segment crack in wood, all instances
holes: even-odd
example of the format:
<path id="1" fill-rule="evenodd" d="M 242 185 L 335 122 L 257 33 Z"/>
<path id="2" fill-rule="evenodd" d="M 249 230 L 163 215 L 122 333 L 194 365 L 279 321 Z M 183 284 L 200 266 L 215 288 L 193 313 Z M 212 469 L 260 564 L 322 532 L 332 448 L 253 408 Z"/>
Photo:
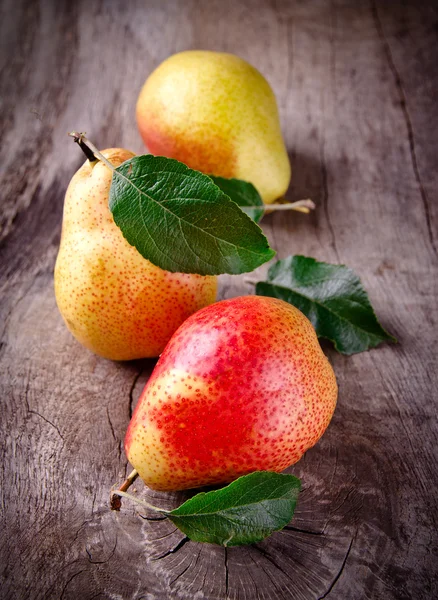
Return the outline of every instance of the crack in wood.
<path id="1" fill-rule="evenodd" d="M 337 506 L 329 511 L 330 512 L 329 516 L 325 522 L 324 523 L 322 531 L 324 536 L 329 524 L 333 518 L 339 510 L 346 502 L 352 493 L 356 491 L 356 487 L 350 487 L 345 496 Z M 340 494 L 338 494 L 336 498 L 337 499 L 338 498 Z M 363 502 L 361 502 L 361 507 L 363 506 Z M 355 477 L 354 476 L 353 481 L 357 478 Z"/>
<path id="2" fill-rule="evenodd" d="M 251 554 L 250 552 L 249 555 L 252 561 L 256 567 L 258 569 L 262 568 L 263 571 L 267 576 L 274 586 L 274 587 L 278 589 L 278 586 L 276 581 L 272 577 L 271 573 L 265 569 L 265 568 L 262 563 L 258 563 Z M 251 577 L 255 587 L 257 590 L 257 585 L 253 578 Z M 254 549 L 259 549 L 254 546 Z"/>
<path id="3" fill-rule="evenodd" d="M 176 527 L 170 532 L 169 532 L 162 536 L 154 539 L 153 541 L 155 542 L 163 540 L 171 536 L 176 532 L 179 531 L 177 527 Z"/>
<path id="4" fill-rule="evenodd" d="M 283 530 L 287 530 L 311 535 L 322 536 L 326 535 L 324 531 L 313 531 L 301 529 L 296 527 L 287 525 L 283 529 Z"/>
<path id="5" fill-rule="evenodd" d="M 270 556 L 267 551 L 262 548 L 258 545 L 254 543 L 253 547 L 272 564 L 291 581 L 294 581 L 282 567 L 277 563 L 275 559 Z"/>
<path id="6" fill-rule="evenodd" d="M 318 600 L 322 600 L 326 598 L 331 592 L 339 579 L 341 576 L 344 569 L 353 544 L 354 538 L 355 540 L 356 533 L 355 533 L 352 538 L 351 540 L 345 556 L 342 563 L 341 567 L 339 571 L 335 577 L 328 590 L 323 595 L 318 598 Z"/>
<path id="7" fill-rule="evenodd" d="M 118 538 L 116 535 L 116 537 L 114 546 L 107 559 L 101 560 L 92 560 L 92 555 L 86 546 L 85 549 L 88 557 L 88 561 L 92 564 L 104 564 L 109 562 L 114 555 L 117 547 L 118 542 Z"/>
<path id="8" fill-rule="evenodd" d="M 181 576 L 185 574 L 187 570 L 191 567 L 193 560 L 189 565 L 171 581 L 169 582 L 168 587 L 171 588 L 178 580 Z"/>
<path id="9" fill-rule="evenodd" d="M 337 104 L 336 76 L 336 50 L 335 37 L 334 33 L 336 26 L 336 8 L 334 5 L 333 12 L 330 10 L 330 68 L 331 84 L 333 96 L 336 106 Z"/>
<path id="10" fill-rule="evenodd" d="M 193 559 L 192 559 L 185 569 L 180 573 L 171 581 L 169 582 L 168 587 L 171 588 L 178 580 L 181 577 L 191 568 L 193 563 Z M 195 568 L 202 550 L 199 550 L 195 561 L 194 568 Z"/>
<path id="11" fill-rule="evenodd" d="M 194 562 L 193 570 L 195 570 L 202 552 L 203 544 L 198 544 L 199 548 L 199 551 L 196 557 L 195 564 Z M 203 589 L 202 587 L 201 589 Z M 204 580 L 205 582 L 205 579 Z"/>
<path id="12" fill-rule="evenodd" d="M 28 411 L 30 414 L 34 414 L 41 418 L 43 420 L 54 428 L 62 441 L 62 445 L 61 450 L 61 452 L 64 446 L 65 442 L 65 441 L 58 427 L 51 421 L 45 417 L 37 411 L 33 409 L 29 409 Z"/>
<path id="13" fill-rule="evenodd" d="M 58 427 L 51 421 L 45 417 L 36 410 L 31 408 L 30 407 L 28 396 L 30 387 L 30 370 L 27 377 L 25 392 L 24 390 L 24 399 L 26 406 L 27 411 L 29 414 L 33 414 L 39 417 L 51 426 L 58 434 L 62 442 L 62 447 L 61 445 L 60 453 L 63 449 L 65 444 L 65 440 Z"/>
<path id="14" fill-rule="evenodd" d="M 73 579 L 85 571 L 87 569 L 82 569 L 71 576 L 67 581 L 62 590 L 59 600 L 62 600 L 64 596 L 66 589 Z"/>
<path id="15" fill-rule="evenodd" d="M 114 430 L 113 424 L 112 424 L 109 412 L 109 408 L 107 405 L 106 410 L 106 412 L 108 421 L 112 435 L 115 441 L 118 441 Z"/>
<path id="16" fill-rule="evenodd" d="M 163 559 L 172 554 L 174 554 L 180 550 L 186 543 L 190 541 L 190 540 L 186 535 L 185 537 L 181 539 L 175 547 L 166 551 L 162 554 L 151 558 L 151 561 L 155 561 Z M 159 539 L 163 539 L 165 538 L 161 538 Z"/>
<path id="17" fill-rule="evenodd" d="M 87 519 L 89 520 L 84 521 L 77 530 L 74 538 L 72 543 L 74 544 L 77 540 L 82 529 L 88 525 L 92 522 L 92 519 Z"/>
<path id="18" fill-rule="evenodd" d="M 95 515 L 94 514 L 94 511 L 97 494 L 97 491 L 95 491 L 93 497 L 92 505 L 91 510 L 91 516 Z"/>
<path id="19" fill-rule="evenodd" d="M 250 570 L 248 570 L 248 575 L 252 582 L 255 590 L 257 590 L 257 584 Z M 252 561 L 256 564 L 253 558 L 254 557 L 251 557 Z M 264 568 L 263 569 L 263 565 L 262 568 L 265 573 L 266 572 Z"/>
<path id="20" fill-rule="evenodd" d="M 405 585 L 400 585 L 396 587 L 387 581 L 386 581 L 380 576 L 378 572 L 374 572 L 372 569 L 373 575 L 374 577 L 379 580 L 386 589 L 392 591 L 390 592 L 394 592 L 394 597 L 397 597 L 397 592 L 399 595 L 399 597 L 403 597 L 404 593 L 404 597 L 408 597 L 408 592 Z"/>
<path id="21" fill-rule="evenodd" d="M 143 515 L 139 513 L 137 514 L 144 520 L 146 520 L 150 522 L 159 521 L 163 521 L 167 519 L 168 518 L 164 516 L 150 517 L 146 515 Z"/>
<path id="22" fill-rule="evenodd" d="M 122 453 L 122 447 L 121 442 L 117 437 L 115 433 L 114 427 L 111 420 L 109 409 L 107 405 L 106 410 L 107 418 L 111 433 L 114 440 L 117 444 L 118 460 L 120 461 Z"/>
<path id="23" fill-rule="evenodd" d="M 390 45 L 386 36 L 378 13 L 378 9 L 375 0 L 371 0 L 371 10 L 377 32 L 382 43 L 388 64 L 394 78 L 394 80 L 399 96 L 400 104 L 407 130 L 411 160 L 415 178 L 421 195 L 423 205 L 428 233 L 429 241 L 435 254 L 437 254 L 437 249 L 434 238 L 428 197 L 420 177 L 412 122 L 410 116 L 407 105 L 407 100 L 402 81 L 394 60 Z"/>
<path id="24" fill-rule="evenodd" d="M 145 368 L 141 367 L 135 377 L 131 386 L 129 393 L 129 400 L 130 398 L 129 407 L 129 419 L 133 418 L 132 417 L 133 411 L 133 405 L 134 401 L 133 394 L 137 383 L 139 379 L 143 373 L 144 369 Z"/>
<path id="25" fill-rule="evenodd" d="M 228 550 L 225 546 L 224 551 L 224 555 L 225 575 L 225 600 L 229 597 L 228 593 L 229 589 L 229 578 L 228 557 Z"/>
<path id="26" fill-rule="evenodd" d="M 337 249 L 336 240 L 333 224 L 332 224 L 328 207 L 329 197 L 328 183 L 328 179 L 325 155 L 325 139 L 323 138 L 320 145 L 320 154 L 321 168 L 323 191 L 322 201 L 324 212 L 331 237 L 331 245 L 336 255 L 338 262 L 340 262 L 339 254 Z M 324 127 L 323 136 L 325 135 L 325 129 Z M 324 113 L 325 118 L 325 110 Z"/>
<path id="27" fill-rule="evenodd" d="M 53 591 L 56 585 L 56 583 L 59 579 L 64 571 L 75 565 L 83 559 L 77 558 L 65 565 L 54 571 L 53 575 L 51 579 L 53 582 L 47 590 L 44 598 L 50 600 L 54 597 Z"/>
<path id="28" fill-rule="evenodd" d="M 111 431 L 111 435 L 113 436 L 115 442 L 117 442 L 117 452 L 119 460 L 122 458 L 122 443 L 120 439 L 119 441 L 114 430 L 114 428 L 109 412 L 109 408 L 107 405 L 106 410 L 106 414 Z"/>
<path id="29" fill-rule="evenodd" d="M 205 583 L 208 571 L 208 569 L 205 569 L 204 572 L 201 588 L 199 589 L 204 590 L 205 588 Z M 226 597 L 225 600 L 227 600 Z"/>

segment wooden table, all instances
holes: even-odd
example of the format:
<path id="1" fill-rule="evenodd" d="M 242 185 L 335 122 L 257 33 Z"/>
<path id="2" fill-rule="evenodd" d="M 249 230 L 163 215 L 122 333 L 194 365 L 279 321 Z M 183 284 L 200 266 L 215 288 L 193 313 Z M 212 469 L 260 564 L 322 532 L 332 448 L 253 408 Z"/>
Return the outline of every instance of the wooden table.
<path id="1" fill-rule="evenodd" d="M 438 8 L 437 2 L 273 1 L 64 2 L 4 0 L 1 21 L 2 61 L 1 238 L 1 487 L 3 524 L 0 531 L 2 599 L 256 599 L 416 599 L 437 598 L 437 372 L 438 78 L 437 34 Z M 250 61 L 267 76 L 276 93 L 293 170 L 289 200 L 312 197 L 318 208 L 311 216 L 295 213 L 268 215 L 262 226 L 281 258 L 296 252 L 352 267 L 359 273 L 382 323 L 400 342 L 350 357 L 337 354 L 328 343 L 323 345 L 337 373 L 340 390 L 338 408 L 326 435 L 290 472 L 302 478 L 304 488 L 292 526 L 253 546 L 227 549 L 190 542 L 169 522 L 149 520 L 127 501 L 119 514 L 108 510 L 109 489 L 129 471 L 122 441 L 134 404 L 155 363 L 151 360 L 116 363 L 93 356 L 71 337 L 58 314 L 53 291 L 53 269 L 59 243 L 64 191 L 84 157 L 65 133 L 73 129 L 83 130 L 100 147 L 122 146 L 144 153 L 134 118 L 135 99 L 146 76 L 168 55 L 190 47 L 230 51 Z M 243 277 L 221 277 L 220 298 L 251 293 L 252 286 Z M 149 493 L 150 498 L 166 507 L 176 506 L 182 495 Z M 140 482 L 137 494 L 146 493 Z"/>

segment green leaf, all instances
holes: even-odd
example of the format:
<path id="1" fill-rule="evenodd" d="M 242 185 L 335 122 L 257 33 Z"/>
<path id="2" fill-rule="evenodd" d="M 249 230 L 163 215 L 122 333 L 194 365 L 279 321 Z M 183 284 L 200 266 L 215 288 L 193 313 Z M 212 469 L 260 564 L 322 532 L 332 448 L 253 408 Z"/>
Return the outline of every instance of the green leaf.
<path id="1" fill-rule="evenodd" d="M 289 523 L 293 515 L 301 485 L 300 480 L 291 475 L 264 471 L 259 471 L 239 478 L 224 488 L 206 493 L 199 493 L 174 510 L 164 514 L 192 540 L 228 546 L 235 546 L 258 542 Z"/>
<path id="2" fill-rule="evenodd" d="M 173 159 L 146 155 L 132 158 L 115 169 L 110 190 L 109 205 L 116 223 L 129 243 L 154 264 L 168 271 L 212 275 L 224 273 L 237 274 L 250 271 L 272 258 L 274 254 L 260 228 L 231 201 L 213 182 L 210 177 L 193 170 Z"/>
<path id="3" fill-rule="evenodd" d="M 337 265 L 319 262 L 312 258 L 298 255 L 278 261 L 269 269 L 267 282 L 256 283 L 256 295 L 270 296 L 287 301 L 302 311 L 312 323 L 318 336 L 332 341 L 339 352 L 349 355 L 367 350 L 385 341 L 397 341 L 381 327 L 377 319 L 367 295 L 358 276 L 349 268 L 343 265 Z"/>
<path id="4" fill-rule="evenodd" d="M 243 211 L 257 223 L 260 221 L 264 213 L 264 204 L 260 195 L 254 185 L 248 182 L 234 178 L 230 179 L 211 175 L 210 177 L 219 188 L 233 201 L 240 206 Z"/>

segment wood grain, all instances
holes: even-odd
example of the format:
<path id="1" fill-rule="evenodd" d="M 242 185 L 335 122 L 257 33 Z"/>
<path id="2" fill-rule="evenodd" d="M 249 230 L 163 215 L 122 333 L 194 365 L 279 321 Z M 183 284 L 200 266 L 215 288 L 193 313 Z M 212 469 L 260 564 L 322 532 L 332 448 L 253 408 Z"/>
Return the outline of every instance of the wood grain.
<path id="1" fill-rule="evenodd" d="M 1 598 L 10 599 L 101 599 L 164 600 L 173 598 L 217 600 L 428 599 L 438 596 L 437 517 L 437 347 L 438 109 L 437 3 L 271 0 L 220 1 L 74 2 L 3 0 L 1 18 L 1 131 L 0 172 L 2 194 L 0 219 L 1 317 L 1 476 L 2 526 L 0 532 Z M 79 346 L 66 330 L 55 305 L 52 274 L 59 241 L 64 190 L 83 158 L 65 133 L 73 129 L 85 130 L 99 147 L 124 146 L 136 152 L 144 151 L 134 120 L 135 101 L 143 80 L 166 56 L 189 47 L 230 51 L 252 62 L 267 76 L 278 97 L 283 129 L 293 168 L 290 200 L 311 196 L 318 206 L 314 215 L 270 214 L 262 225 L 281 258 L 295 252 L 349 265 L 360 274 L 383 325 L 401 342 L 348 358 L 335 353 L 328 343 L 323 346 L 334 366 L 340 387 L 339 405 L 327 434 L 291 471 L 302 479 L 304 487 L 293 522 L 283 531 L 254 546 L 227 549 L 190 542 L 172 525 L 125 503 L 120 514 L 108 511 L 108 492 L 129 470 L 121 443 L 134 405 L 155 361 L 114 363 L 98 358 Z M 253 291 L 245 276 L 221 278 L 220 298 Z M 139 482 L 137 492 L 168 508 L 176 505 L 184 495 L 147 492 Z M 250 278 L 257 280 L 267 269 L 262 268 Z"/>

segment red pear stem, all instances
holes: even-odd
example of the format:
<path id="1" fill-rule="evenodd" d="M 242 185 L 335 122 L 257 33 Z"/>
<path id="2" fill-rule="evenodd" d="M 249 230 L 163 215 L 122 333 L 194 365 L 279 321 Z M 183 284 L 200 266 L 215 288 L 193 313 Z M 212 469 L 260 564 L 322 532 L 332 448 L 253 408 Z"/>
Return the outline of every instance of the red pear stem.
<path id="1" fill-rule="evenodd" d="M 119 511 L 121 507 L 121 498 L 117 492 L 125 493 L 137 478 L 139 473 L 134 469 L 128 476 L 118 490 L 112 490 L 110 496 L 110 506 L 111 510 L 115 510 Z"/>
<path id="2" fill-rule="evenodd" d="M 80 147 L 90 162 L 94 162 L 97 160 L 99 160 L 105 164 L 111 171 L 115 171 L 115 167 L 107 159 L 94 145 L 94 144 L 85 137 L 85 133 L 80 133 L 75 131 L 71 131 L 68 135 L 74 139 L 74 140 Z"/>

